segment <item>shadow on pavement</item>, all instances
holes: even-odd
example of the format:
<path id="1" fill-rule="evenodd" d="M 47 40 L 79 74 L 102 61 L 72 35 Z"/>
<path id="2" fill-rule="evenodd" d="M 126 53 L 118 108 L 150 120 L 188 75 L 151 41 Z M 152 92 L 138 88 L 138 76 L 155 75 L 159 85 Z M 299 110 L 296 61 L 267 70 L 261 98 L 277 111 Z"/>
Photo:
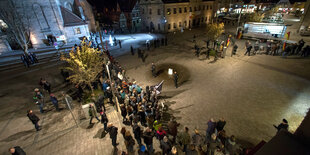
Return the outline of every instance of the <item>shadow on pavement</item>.
<path id="1" fill-rule="evenodd" d="M 30 134 L 32 134 L 36 132 L 35 129 L 31 129 L 31 130 L 22 131 L 14 134 L 2 140 L 2 142 L 8 142 L 16 140 L 24 136 L 26 136 Z"/>
<path id="2" fill-rule="evenodd" d="M 103 128 L 99 129 L 98 131 L 93 138 L 97 138 L 101 139 L 105 137 L 107 134 L 108 133 L 105 133 Z"/>

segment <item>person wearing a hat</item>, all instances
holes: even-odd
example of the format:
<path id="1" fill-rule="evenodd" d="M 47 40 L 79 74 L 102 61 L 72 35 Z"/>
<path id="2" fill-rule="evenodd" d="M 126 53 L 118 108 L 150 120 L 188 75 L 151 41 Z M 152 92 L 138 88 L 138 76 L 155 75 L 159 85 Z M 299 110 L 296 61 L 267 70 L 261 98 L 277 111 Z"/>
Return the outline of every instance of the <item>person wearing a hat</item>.
<path id="1" fill-rule="evenodd" d="M 285 119 L 283 119 L 281 124 L 277 125 L 279 126 L 273 125 L 278 131 L 276 132 L 278 132 L 283 129 L 284 130 L 286 130 L 287 131 L 289 126 L 288 123 L 289 122 Z"/>

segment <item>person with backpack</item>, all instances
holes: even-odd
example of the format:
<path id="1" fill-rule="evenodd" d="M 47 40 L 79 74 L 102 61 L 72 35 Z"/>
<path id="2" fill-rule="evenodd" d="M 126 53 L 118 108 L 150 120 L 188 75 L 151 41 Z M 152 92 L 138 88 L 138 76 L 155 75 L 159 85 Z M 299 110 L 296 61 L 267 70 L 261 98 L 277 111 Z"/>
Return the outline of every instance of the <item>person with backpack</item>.
<path id="1" fill-rule="evenodd" d="M 99 123 L 100 121 L 98 117 L 97 118 L 96 112 L 93 105 L 91 104 L 89 104 L 89 115 L 90 119 L 89 124 L 92 124 L 92 119 L 95 117 L 98 121 Z"/>

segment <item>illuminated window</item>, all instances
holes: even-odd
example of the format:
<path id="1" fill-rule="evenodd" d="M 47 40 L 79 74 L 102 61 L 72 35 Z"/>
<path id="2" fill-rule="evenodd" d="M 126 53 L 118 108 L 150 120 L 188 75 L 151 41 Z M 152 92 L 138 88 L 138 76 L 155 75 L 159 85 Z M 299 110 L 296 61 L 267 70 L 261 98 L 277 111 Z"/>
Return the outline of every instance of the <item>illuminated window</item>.
<path id="1" fill-rule="evenodd" d="M 75 34 L 81 34 L 81 32 L 80 28 L 75 28 Z"/>
<path id="2" fill-rule="evenodd" d="M 167 15 L 170 15 L 171 13 L 171 9 L 169 7 L 167 10 Z"/>

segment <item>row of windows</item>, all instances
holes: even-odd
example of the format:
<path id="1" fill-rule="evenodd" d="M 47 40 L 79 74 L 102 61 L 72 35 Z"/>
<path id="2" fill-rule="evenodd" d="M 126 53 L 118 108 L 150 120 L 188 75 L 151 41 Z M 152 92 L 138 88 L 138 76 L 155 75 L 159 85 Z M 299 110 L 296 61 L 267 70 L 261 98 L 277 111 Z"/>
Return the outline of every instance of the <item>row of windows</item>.
<path id="1" fill-rule="evenodd" d="M 205 17 L 202 17 L 194 20 L 192 21 L 194 22 L 198 22 L 196 23 L 200 22 L 202 23 L 205 22 L 211 22 L 211 18 L 209 16 L 209 21 L 207 17 L 203 18 Z M 183 27 L 187 27 L 187 21 L 184 21 L 182 26 L 182 22 L 179 22 L 178 25 L 179 28 Z M 168 26 L 168 30 L 172 29 L 171 28 L 172 23 L 171 25 L 169 22 Z M 173 23 L 173 28 L 177 28 L 177 23 Z M 191 20 L 189 20 L 189 26 L 191 26 Z"/>
<path id="2" fill-rule="evenodd" d="M 210 5 L 206 5 L 200 6 L 200 4 L 197 8 L 197 6 L 194 7 L 194 11 L 209 10 L 209 9 L 212 10 L 212 5 L 208 6 Z M 181 13 L 182 13 L 182 10 L 185 14 L 187 11 L 187 7 L 182 8 L 184 9 L 180 8 L 178 8 L 178 12 Z M 170 15 L 171 13 L 171 8 L 167 8 L 167 15 Z M 173 8 L 173 14 L 177 14 L 177 8 Z M 189 6 L 189 12 L 192 12 L 193 11 L 191 6 L 190 8 Z"/>
<path id="3" fill-rule="evenodd" d="M 208 6 L 210 5 L 203 5 L 201 8 L 200 4 L 197 8 L 195 5 L 194 10 L 195 11 L 201 11 L 201 9 L 204 10 L 210 10 L 208 9 L 212 10 L 212 5 Z M 187 14 L 187 7 L 182 8 L 184 9 L 180 8 L 178 8 L 178 12 L 181 13 L 182 13 L 183 10 L 185 14 L 186 12 Z M 171 8 L 167 8 L 167 14 L 170 15 L 171 13 Z M 161 9 L 157 9 L 157 15 L 161 15 Z M 176 14 L 177 12 L 177 8 L 173 8 L 173 14 Z M 153 9 L 149 8 L 149 12 L 148 12 L 151 16 L 152 14 L 152 10 Z M 193 11 L 191 6 L 190 8 L 189 6 L 189 12 L 192 12 Z M 142 9 L 142 14 L 144 14 L 144 9 Z"/>
<path id="4" fill-rule="evenodd" d="M 157 9 L 157 15 L 161 15 L 161 9 Z M 152 15 L 152 10 L 153 9 L 149 8 L 149 14 Z M 142 14 L 144 14 L 144 9 L 142 9 Z"/>

